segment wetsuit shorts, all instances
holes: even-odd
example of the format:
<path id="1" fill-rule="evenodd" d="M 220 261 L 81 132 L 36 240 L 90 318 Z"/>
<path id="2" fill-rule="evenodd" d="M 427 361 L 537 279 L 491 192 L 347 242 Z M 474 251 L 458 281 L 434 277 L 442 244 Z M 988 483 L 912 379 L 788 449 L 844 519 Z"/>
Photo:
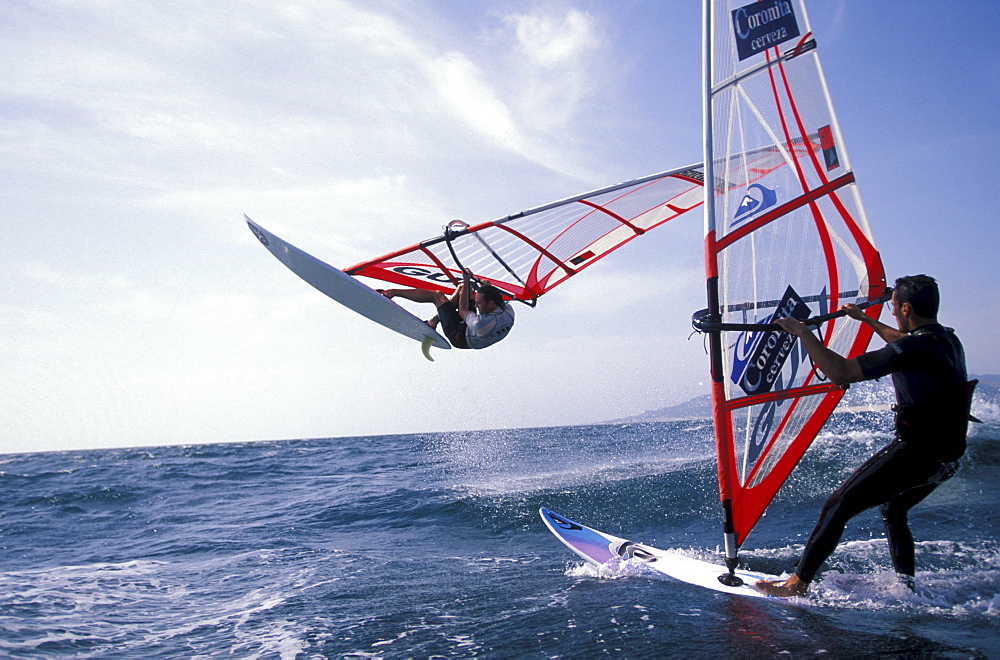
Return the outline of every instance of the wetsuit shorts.
<path id="1" fill-rule="evenodd" d="M 446 301 L 437 307 L 438 316 L 445 336 L 454 347 L 460 349 L 465 349 L 469 348 L 466 338 L 467 327 L 464 321 L 459 314 L 456 305 L 450 301 Z"/>

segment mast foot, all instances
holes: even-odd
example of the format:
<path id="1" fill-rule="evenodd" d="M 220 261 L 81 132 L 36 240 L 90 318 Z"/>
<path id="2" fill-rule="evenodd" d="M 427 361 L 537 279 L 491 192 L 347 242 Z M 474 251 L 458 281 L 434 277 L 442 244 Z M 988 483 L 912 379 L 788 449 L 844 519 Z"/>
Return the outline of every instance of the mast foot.
<path id="1" fill-rule="evenodd" d="M 734 587 L 744 586 L 744 581 L 733 573 L 725 573 L 727 574 L 719 575 L 718 578 L 719 582 L 727 586 Z"/>
<path id="2" fill-rule="evenodd" d="M 735 570 L 739 564 L 739 560 L 734 548 L 732 553 L 727 555 L 725 559 L 725 563 L 728 573 L 718 576 L 718 580 L 724 585 L 732 587 L 738 587 L 743 585 L 744 581 L 735 575 Z M 727 534 L 727 542 L 730 538 Z M 729 550 L 728 543 L 727 544 L 727 551 Z"/>

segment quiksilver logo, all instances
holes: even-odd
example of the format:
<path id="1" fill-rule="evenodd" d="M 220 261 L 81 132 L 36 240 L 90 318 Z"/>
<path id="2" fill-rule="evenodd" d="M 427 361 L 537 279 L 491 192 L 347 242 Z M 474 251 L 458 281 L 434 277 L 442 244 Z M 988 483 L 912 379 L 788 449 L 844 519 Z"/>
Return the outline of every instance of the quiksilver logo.
<path id="1" fill-rule="evenodd" d="M 254 225 L 248 222 L 248 226 L 252 232 L 264 246 L 269 246 L 269 242 L 265 234 L 258 228 Z"/>
<path id="2" fill-rule="evenodd" d="M 774 206 L 777 202 L 777 196 L 776 192 L 760 184 L 752 184 L 748 188 L 736 211 L 732 222 L 730 226 L 734 226 L 763 211 Z"/>

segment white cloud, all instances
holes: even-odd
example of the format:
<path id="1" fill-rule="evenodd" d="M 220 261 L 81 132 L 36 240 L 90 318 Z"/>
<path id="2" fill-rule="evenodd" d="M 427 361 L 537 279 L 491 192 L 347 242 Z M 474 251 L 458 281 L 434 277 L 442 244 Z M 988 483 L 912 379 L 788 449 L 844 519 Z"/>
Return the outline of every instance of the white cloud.
<path id="1" fill-rule="evenodd" d="M 237 230 L 240 250 L 255 239 L 243 227 L 241 212 L 299 247 L 336 266 L 343 267 L 429 237 L 439 231 L 439 219 L 448 217 L 446 202 L 436 193 L 400 173 L 356 179 L 343 178 L 301 185 L 294 181 L 284 181 L 288 185 L 254 189 L 239 186 L 207 187 L 163 193 L 150 200 L 150 204 L 170 214 L 184 215 L 199 214 L 216 218 L 231 230 Z M 273 184 L 281 184 L 284 177 L 276 174 Z"/>
<path id="2" fill-rule="evenodd" d="M 579 118 L 587 101 L 600 91 L 612 78 L 605 75 L 609 70 L 607 47 L 594 16 L 580 10 L 559 5 L 543 5 L 531 12 L 510 15 L 505 20 L 513 29 L 522 61 L 518 63 L 519 80 L 518 103 L 524 115 L 532 117 L 535 126 L 549 135 L 556 135 Z"/>
<path id="3" fill-rule="evenodd" d="M 515 150 L 524 150 L 523 140 L 508 107 L 497 97 L 482 76 L 482 72 L 466 57 L 460 53 L 451 52 L 426 63 L 427 74 L 441 98 L 447 110 L 477 132 L 489 139 L 498 139 L 501 144 L 505 143 Z"/>
<path id="4" fill-rule="evenodd" d="M 522 51 L 534 62 L 548 68 L 575 68 L 583 60 L 600 46 L 601 39 L 592 16 L 577 9 L 570 9 L 564 13 L 558 13 L 542 8 L 534 13 L 510 15 L 507 19 L 515 27 L 518 43 Z"/>
<path id="5" fill-rule="evenodd" d="M 27 14 L 14 15 L 13 38 L 0 51 L 10 63 L 0 93 L 17 96 L 32 121 L 11 116 L 0 118 L 0 130 L 10 139 L 4 148 L 7 162 L 19 153 L 51 154 L 37 159 L 40 170 L 59 165 L 68 176 L 84 171 L 95 180 L 121 180 L 143 187 L 197 186 L 207 181 L 266 181 L 276 168 L 292 175 L 327 170 L 379 171 L 423 157 L 441 159 L 504 151 L 564 175 L 594 179 L 594 175 L 570 155 L 566 133 L 554 140 L 552 131 L 572 117 L 579 92 L 552 83 L 565 79 L 587 40 L 584 14 L 569 13 L 556 51 L 542 57 L 535 43 L 527 67 L 558 64 L 554 77 L 529 82 L 530 89 L 513 104 L 468 53 L 439 45 L 394 17 L 334 1 L 290 7 L 262 3 L 227 9 L 203 9 L 197 4 L 141 6 L 114 2 L 78 6 L 72 14 L 80 27 L 70 35 Z M 517 20 L 533 24 L 526 39 L 538 39 L 542 19 L 525 16 Z M 558 99 L 544 112 L 538 112 L 541 98 Z"/>

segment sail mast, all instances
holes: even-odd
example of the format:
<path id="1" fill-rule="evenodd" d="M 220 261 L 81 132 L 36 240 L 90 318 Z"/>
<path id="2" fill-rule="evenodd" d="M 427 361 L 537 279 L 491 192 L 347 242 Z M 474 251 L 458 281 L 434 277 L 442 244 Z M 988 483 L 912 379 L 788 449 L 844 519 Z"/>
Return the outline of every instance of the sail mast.
<path id="1" fill-rule="evenodd" d="M 704 0 L 703 8 L 703 157 L 705 180 L 704 222 L 705 226 L 705 262 L 707 286 L 707 310 L 709 319 L 720 319 L 718 253 L 715 247 L 716 233 L 716 210 L 714 199 L 716 194 L 715 157 L 713 146 L 713 61 L 714 51 L 713 28 L 713 0 Z M 716 438 L 717 465 L 720 494 L 724 517 L 724 536 L 725 560 L 729 573 L 719 576 L 720 581 L 737 587 L 742 581 L 733 573 L 738 564 L 738 547 L 735 530 L 730 489 L 731 478 L 728 473 L 731 467 L 726 442 L 728 435 L 728 415 L 721 405 L 725 399 L 722 351 L 722 336 L 720 332 L 709 332 L 709 348 L 711 363 L 712 413 Z"/>

